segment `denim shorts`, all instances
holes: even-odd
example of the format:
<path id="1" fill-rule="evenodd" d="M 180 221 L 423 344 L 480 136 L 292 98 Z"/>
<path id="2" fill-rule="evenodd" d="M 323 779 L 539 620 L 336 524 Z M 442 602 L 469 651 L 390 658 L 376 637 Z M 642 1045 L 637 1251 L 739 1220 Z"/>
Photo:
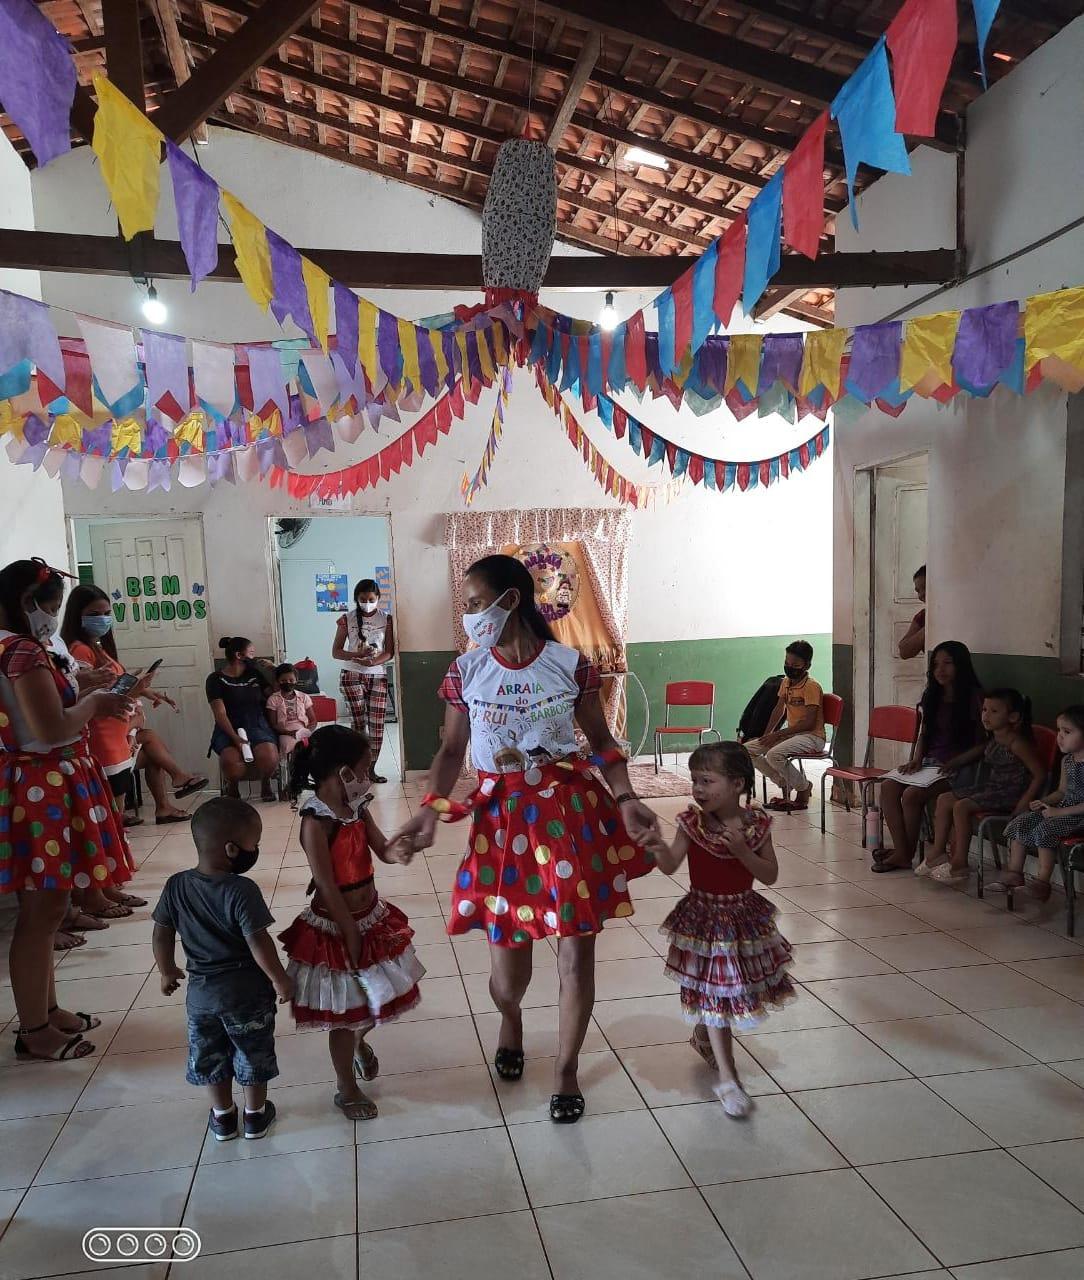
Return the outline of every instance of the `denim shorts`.
<path id="1" fill-rule="evenodd" d="M 222 1012 L 188 1008 L 189 1055 L 186 1076 L 187 1083 L 198 1086 L 227 1083 L 233 1080 L 243 1086 L 267 1083 L 279 1074 L 275 1050 L 275 1028 L 276 1006 L 273 999 L 269 1003 L 263 1000 Z"/>

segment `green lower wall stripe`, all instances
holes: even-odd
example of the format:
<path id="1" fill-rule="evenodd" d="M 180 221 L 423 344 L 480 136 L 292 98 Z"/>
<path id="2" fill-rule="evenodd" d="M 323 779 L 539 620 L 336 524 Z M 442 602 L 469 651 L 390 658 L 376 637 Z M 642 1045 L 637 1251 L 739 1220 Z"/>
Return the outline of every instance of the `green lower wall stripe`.
<path id="1" fill-rule="evenodd" d="M 664 723 L 664 690 L 667 682 L 683 680 L 710 680 L 716 684 L 715 723 L 724 738 L 733 738 L 743 708 L 765 678 L 782 670 L 784 649 L 795 635 L 630 644 L 628 648 L 629 665 L 644 685 L 649 699 L 646 722 L 650 728 Z M 407 770 L 427 768 L 439 744 L 439 728 L 443 721 L 443 707 L 436 692 L 455 651 L 400 651 L 403 729 Z M 814 647 L 813 676 L 831 690 L 833 655 L 829 635 L 815 634 L 806 637 Z M 635 747 L 645 728 L 645 709 L 639 690 L 629 681 L 629 737 Z M 673 723 L 695 721 L 696 715 L 673 713 Z M 694 738 L 680 740 L 683 751 L 695 744 Z M 644 751 L 652 752 L 650 733 Z"/>

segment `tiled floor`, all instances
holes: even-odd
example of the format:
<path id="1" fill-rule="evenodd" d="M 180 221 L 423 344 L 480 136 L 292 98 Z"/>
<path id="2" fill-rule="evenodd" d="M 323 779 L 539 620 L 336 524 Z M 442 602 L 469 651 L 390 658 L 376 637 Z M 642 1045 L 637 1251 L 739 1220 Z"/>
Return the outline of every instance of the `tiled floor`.
<path id="1" fill-rule="evenodd" d="M 98 1056 L 80 1063 L 16 1065 L 6 1044 L 0 1059 L 0 1274 L 6 1280 L 88 1272 L 79 1241 L 91 1225 L 190 1225 L 202 1235 L 203 1257 L 171 1272 L 195 1280 L 275 1280 L 308 1272 L 332 1280 L 381 1275 L 450 1280 L 512 1270 L 524 1280 L 646 1280 L 677 1273 L 729 1280 L 845 1280 L 914 1275 L 961 1280 L 1067 1280 L 1084 1275 L 1084 947 L 1062 936 L 1060 902 L 1016 912 L 907 875 L 875 876 L 859 846 L 858 820 L 833 811 L 827 838 L 805 817 L 776 822 L 781 878 L 771 894 L 796 949 L 801 998 L 741 1042 L 740 1063 L 757 1108 L 745 1124 L 729 1121 L 711 1095 L 711 1075 L 687 1046 L 676 993 L 663 977 L 657 928 L 683 884 L 655 875 L 635 885 L 638 911 L 599 939 L 598 1001 L 581 1068 L 589 1112 L 577 1127 L 555 1128 L 545 1116 L 556 1037 L 557 984 L 551 948 L 539 947 L 526 1016 L 528 1071 L 518 1086 L 494 1081 L 488 1068 L 499 1023 L 488 1000 L 486 943 L 444 937 L 442 909 L 464 830 L 441 827 L 435 850 L 408 869 L 380 869 L 382 892 L 409 911 L 428 973 L 417 1013 L 373 1036 L 383 1072 L 373 1088 L 381 1118 L 354 1126 L 333 1110 L 325 1037 L 296 1035 L 282 1018 L 277 1129 L 261 1144 L 207 1142 L 204 1100 L 184 1083 L 183 997 L 164 998 L 151 971 L 148 910 L 110 928 L 59 965 L 61 1000 L 103 1014 Z M 303 900 L 307 876 L 294 818 L 284 806 L 267 806 L 258 880 L 283 926 Z M 135 885 L 152 899 L 168 875 L 193 861 L 187 835 L 145 826 L 134 837 L 142 869 Z M 413 811 L 418 785 L 383 787 L 374 810 L 389 830 Z M 159 1280 L 167 1269 L 151 1264 L 95 1274 Z M 0 985 L 0 1025 L 12 1015 L 10 987 Z M 686 802 L 653 802 L 668 823 Z"/>

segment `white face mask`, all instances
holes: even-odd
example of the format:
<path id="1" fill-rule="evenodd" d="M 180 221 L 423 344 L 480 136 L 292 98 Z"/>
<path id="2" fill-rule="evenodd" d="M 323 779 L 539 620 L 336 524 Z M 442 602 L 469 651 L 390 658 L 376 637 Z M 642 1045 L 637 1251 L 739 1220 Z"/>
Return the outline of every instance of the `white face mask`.
<path id="1" fill-rule="evenodd" d="M 369 615 L 373 614 L 378 608 L 379 602 L 362 602 L 360 606 L 361 609 L 364 614 Z"/>
<path id="2" fill-rule="evenodd" d="M 475 614 L 464 614 L 463 619 L 463 627 L 470 640 L 480 648 L 488 649 L 496 645 L 502 634 L 513 609 L 499 604 L 504 595 L 482 612 Z"/>
<path id="3" fill-rule="evenodd" d="M 48 612 L 38 607 L 27 610 L 27 617 L 30 627 L 32 636 L 40 642 L 45 643 L 55 635 L 59 628 L 59 619 L 57 615 Z"/>
<path id="4" fill-rule="evenodd" d="M 372 793 L 357 777 L 353 771 L 343 768 L 340 772 L 339 776 L 344 789 L 346 803 L 356 813 L 372 799 Z"/>

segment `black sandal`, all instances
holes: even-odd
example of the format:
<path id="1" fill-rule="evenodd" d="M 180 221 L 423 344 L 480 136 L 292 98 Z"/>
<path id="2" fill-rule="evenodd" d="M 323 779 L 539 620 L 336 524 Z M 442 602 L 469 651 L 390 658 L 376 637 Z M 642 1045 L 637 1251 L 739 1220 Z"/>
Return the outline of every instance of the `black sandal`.
<path id="1" fill-rule="evenodd" d="M 522 1049 L 497 1048 L 493 1064 L 498 1077 L 502 1080 L 510 1082 L 520 1081 L 524 1072 L 524 1054 Z"/>
<path id="2" fill-rule="evenodd" d="M 82 1034 L 74 1035 L 55 1051 L 49 1054 L 33 1052 L 25 1043 L 23 1036 L 37 1033 L 49 1027 L 50 1022 L 34 1028 L 21 1028 L 17 1030 L 14 1050 L 17 1058 L 23 1061 L 37 1060 L 48 1061 L 64 1061 L 84 1058 L 95 1052 L 95 1045 L 85 1040 Z"/>
<path id="3" fill-rule="evenodd" d="M 360 1054 L 355 1054 L 353 1063 L 355 1075 L 365 1082 L 371 1082 L 379 1075 L 379 1060 L 375 1052 L 370 1045 L 364 1042 Z"/>
<path id="4" fill-rule="evenodd" d="M 582 1094 L 555 1094 L 551 1096 L 549 1112 L 551 1120 L 558 1124 L 572 1124 L 577 1122 L 583 1115 L 585 1111 L 585 1100 Z"/>
<path id="5" fill-rule="evenodd" d="M 97 1028 L 101 1026 L 101 1019 L 83 1012 L 76 1011 L 71 1015 L 81 1020 L 81 1032 L 89 1031 Z M 60 1005 L 55 1005 L 48 1009 L 49 1016 L 58 1011 Z"/>

